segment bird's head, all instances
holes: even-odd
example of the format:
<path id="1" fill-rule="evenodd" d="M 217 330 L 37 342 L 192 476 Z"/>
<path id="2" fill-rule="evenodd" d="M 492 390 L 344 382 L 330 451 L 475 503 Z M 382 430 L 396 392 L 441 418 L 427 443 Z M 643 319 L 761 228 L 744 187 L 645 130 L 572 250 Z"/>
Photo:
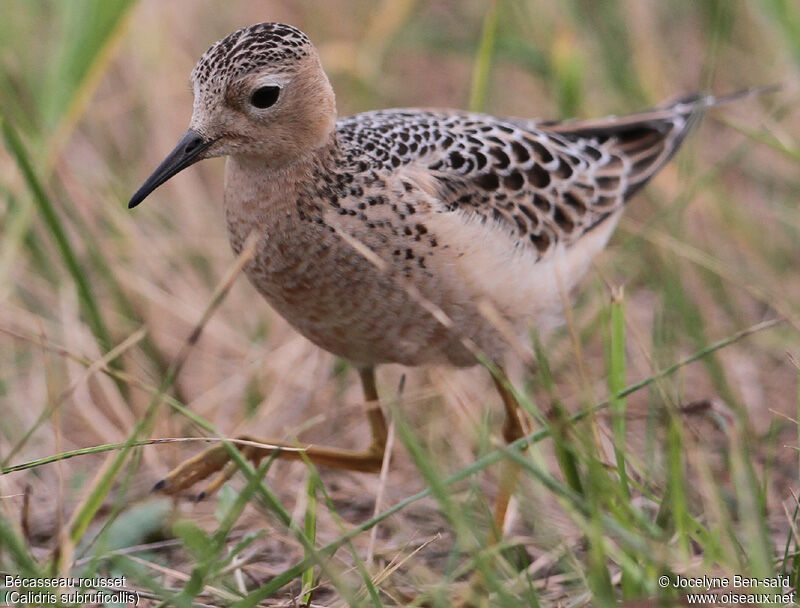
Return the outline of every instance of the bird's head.
<path id="1" fill-rule="evenodd" d="M 201 57 L 191 74 L 191 84 L 194 96 L 193 112 L 189 127 L 174 149 L 130 200 L 129 208 L 136 206 L 157 187 L 182 170 L 202 159 L 226 155 L 255 157 L 275 168 L 292 162 L 327 143 L 334 128 L 336 116 L 334 93 L 321 65 L 317 52 L 306 35 L 292 26 L 278 23 L 262 23 L 238 30 L 212 45 Z"/>

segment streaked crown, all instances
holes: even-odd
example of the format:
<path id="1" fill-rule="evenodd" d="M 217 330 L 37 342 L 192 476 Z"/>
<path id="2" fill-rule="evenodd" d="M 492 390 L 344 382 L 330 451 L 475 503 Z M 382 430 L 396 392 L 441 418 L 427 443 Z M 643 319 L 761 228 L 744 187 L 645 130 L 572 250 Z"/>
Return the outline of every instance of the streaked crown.
<path id="1" fill-rule="evenodd" d="M 283 65 L 287 69 L 312 52 L 313 47 L 308 37 L 300 30 L 290 25 L 272 22 L 265 22 L 241 28 L 213 44 L 201 57 L 191 74 L 191 80 L 200 91 L 218 93 L 223 90 L 225 83 L 236 79 L 248 73 L 268 66 L 275 71 L 279 71 Z"/>

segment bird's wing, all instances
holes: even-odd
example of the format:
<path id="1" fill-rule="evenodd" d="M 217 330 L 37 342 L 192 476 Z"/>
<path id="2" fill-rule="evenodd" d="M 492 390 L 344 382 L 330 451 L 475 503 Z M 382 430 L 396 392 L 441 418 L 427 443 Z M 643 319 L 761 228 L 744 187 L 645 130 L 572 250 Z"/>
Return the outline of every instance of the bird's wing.
<path id="1" fill-rule="evenodd" d="M 348 131 L 347 140 L 357 144 L 361 153 L 385 173 L 422 170 L 433 178 L 441 212 L 461 213 L 484 222 L 493 222 L 505 228 L 515 241 L 543 256 L 560 243 L 568 245 L 618 210 L 636 190 L 645 184 L 674 153 L 697 116 L 709 105 L 705 98 L 695 97 L 652 111 L 629 116 L 559 123 L 544 123 L 455 111 L 387 110 L 361 114 L 340 121 L 339 131 Z"/>

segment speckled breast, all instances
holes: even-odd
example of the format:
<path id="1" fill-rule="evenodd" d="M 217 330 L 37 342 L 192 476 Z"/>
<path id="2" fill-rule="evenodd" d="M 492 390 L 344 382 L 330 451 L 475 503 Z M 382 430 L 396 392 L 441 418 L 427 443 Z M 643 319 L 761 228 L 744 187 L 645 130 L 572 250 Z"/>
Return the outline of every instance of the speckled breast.
<path id="1" fill-rule="evenodd" d="M 253 285 L 282 316 L 305 337 L 327 351 L 361 364 L 395 363 L 410 365 L 438 362 L 468 367 L 476 361 L 462 345 L 460 339 L 448 331 L 416 302 L 397 281 L 379 270 L 354 249 L 324 227 L 300 223 L 288 213 L 269 222 L 240 218 L 227 213 L 229 236 L 233 251 L 239 253 L 254 224 L 260 235 L 256 255 L 245 267 L 245 273 Z"/>

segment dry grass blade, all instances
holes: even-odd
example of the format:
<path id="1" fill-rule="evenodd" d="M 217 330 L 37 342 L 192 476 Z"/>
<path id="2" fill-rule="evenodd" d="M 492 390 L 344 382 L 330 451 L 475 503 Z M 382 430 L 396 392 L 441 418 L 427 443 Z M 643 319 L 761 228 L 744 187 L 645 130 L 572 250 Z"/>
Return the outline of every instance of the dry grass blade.
<path id="1" fill-rule="evenodd" d="M 4 472 L 8 469 L 8 464 L 13 458 L 24 446 L 42 422 L 74 393 L 79 384 L 86 382 L 92 375 L 101 369 L 107 367 L 113 361 L 140 342 L 146 336 L 146 330 L 142 328 L 129 336 L 121 343 L 112 349 L 101 358 L 91 363 L 85 370 L 81 378 L 65 389 L 40 415 L 36 422 L 20 439 L 5 456 L 0 465 Z M 1 327 L 0 331 L 5 331 Z"/>

